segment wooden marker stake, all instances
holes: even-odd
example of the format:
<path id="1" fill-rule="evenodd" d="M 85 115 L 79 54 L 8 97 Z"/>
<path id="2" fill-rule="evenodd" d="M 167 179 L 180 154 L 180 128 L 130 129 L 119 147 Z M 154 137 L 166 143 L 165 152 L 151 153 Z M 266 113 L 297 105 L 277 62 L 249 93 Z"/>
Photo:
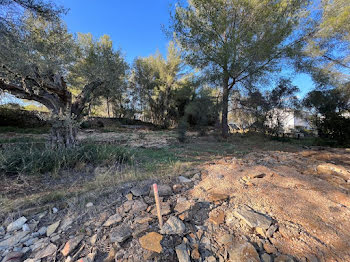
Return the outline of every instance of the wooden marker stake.
<path id="1" fill-rule="evenodd" d="M 159 198 L 157 184 L 153 184 L 153 188 L 155 200 L 156 204 L 157 212 L 160 228 L 161 229 L 162 229 L 163 223 L 161 212 L 161 208 Z"/>

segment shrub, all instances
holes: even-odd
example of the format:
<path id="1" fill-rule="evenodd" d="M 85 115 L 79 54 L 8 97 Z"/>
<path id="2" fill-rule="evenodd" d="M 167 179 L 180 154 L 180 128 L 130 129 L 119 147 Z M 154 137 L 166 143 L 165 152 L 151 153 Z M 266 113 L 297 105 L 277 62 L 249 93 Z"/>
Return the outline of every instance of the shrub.
<path id="1" fill-rule="evenodd" d="M 183 118 L 178 125 L 178 129 L 177 130 L 178 134 L 178 138 L 179 142 L 183 143 L 184 141 L 185 143 L 186 137 L 186 133 L 188 125 L 188 124 Z"/>
<path id="2" fill-rule="evenodd" d="M 42 144 L 32 144 L 28 145 L 18 145 L 14 147 L 0 149 L 0 172 L 13 173 L 34 174 L 52 172 L 57 173 L 59 170 L 73 168 L 77 165 L 83 163 L 91 165 L 125 163 L 130 161 L 131 155 L 129 151 L 124 148 L 111 145 L 84 144 L 70 149 L 56 149 L 54 150 L 47 148 Z"/>

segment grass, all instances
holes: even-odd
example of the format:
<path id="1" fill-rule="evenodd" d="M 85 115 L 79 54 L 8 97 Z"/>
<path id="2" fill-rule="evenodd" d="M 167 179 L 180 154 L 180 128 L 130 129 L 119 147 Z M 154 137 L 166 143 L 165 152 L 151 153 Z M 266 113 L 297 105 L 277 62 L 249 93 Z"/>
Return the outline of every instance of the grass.
<path id="1" fill-rule="evenodd" d="M 9 126 L 0 126 L 0 133 L 11 133 L 9 132 L 24 134 L 44 134 L 49 132 L 50 128 L 48 127 L 29 128 L 21 128 Z"/>
<path id="2" fill-rule="evenodd" d="M 7 173 L 30 174 L 43 174 L 49 172 L 56 173 L 63 169 L 73 168 L 86 165 L 112 165 L 124 163 L 131 161 L 131 155 L 128 150 L 122 147 L 118 147 L 113 145 L 90 144 L 86 144 L 70 149 L 57 149 L 53 150 L 45 147 L 45 144 L 24 144 L 5 148 L 0 151 L 0 171 Z"/>

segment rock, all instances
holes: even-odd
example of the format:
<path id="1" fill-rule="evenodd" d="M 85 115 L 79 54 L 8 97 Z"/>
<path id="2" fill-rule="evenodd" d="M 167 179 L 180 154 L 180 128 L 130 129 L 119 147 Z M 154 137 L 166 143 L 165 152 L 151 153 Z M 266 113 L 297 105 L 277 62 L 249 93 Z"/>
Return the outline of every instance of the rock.
<path id="1" fill-rule="evenodd" d="M 59 236 L 58 234 L 50 238 L 50 241 L 54 243 L 56 243 L 59 239 L 60 241 L 60 234 Z"/>
<path id="2" fill-rule="evenodd" d="M 53 224 L 51 224 L 51 225 L 47 227 L 46 235 L 49 236 L 53 234 L 59 226 L 60 224 L 60 220 L 58 221 Z"/>
<path id="3" fill-rule="evenodd" d="M 293 261 L 295 260 L 290 257 L 286 255 L 281 255 L 277 256 L 274 260 L 274 262 L 295 262 Z"/>
<path id="4" fill-rule="evenodd" d="M 38 240 L 39 241 L 34 242 L 34 244 L 29 247 L 31 248 L 33 252 L 39 250 L 40 250 L 49 245 L 50 243 L 50 241 L 48 237 L 47 238 L 43 238 Z"/>
<path id="5" fill-rule="evenodd" d="M 37 240 L 38 242 L 38 238 L 36 237 L 32 238 L 31 238 L 25 241 L 24 244 L 25 246 L 29 246 L 33 245 Z"/>
<path id="6" fill-rule="evenodd" d="M 127 199 L 127 200 L 131 201 L 129 200 L 133 200 L 133 194 L 130 193 L 125 196 Z"/>
<path id="7" fill-rule="evenodd" d="M 8 253 L 3 259 L 2 262 L 20 262 L 23 260 L 21 259 L 24 254 L 25 253 L 19 252 L 12 252 Z"/>
<path id="8" fill-rule="evenodd" d="M 183 176 L 179 176 L 178 179 L 179 182 L 182 183 L 190 183 L 193 182 L 189 179 Z"/>
<path id="9" fill-rule="evenodd" d="M 132 232 L 130 227 L 125 225 L 121 225 L 113 229 L 109 236 L 110 236 L 110 241 L 112 242 L 116 242 L 120 243 L 125 241 L 127 239 L 132 235 Z"/>
<path id="10" fill-rule="evenodd" d="M 52 213 L 55 214 L 58 212 L 58 208 L 54 207 L 52 209 Z"/>
<path id="11" fill-rule="evenodd" d="M 267 242 L 264 243 L 263 246 L 266 252 L 270 254 L 275 253 L 277 253 L 277 249 L 271 244 L 267 241 Z"/>
<path id="12" fill-rule="evenodd" d="M 265 253 L 261 255 L 261 262 L 272 262 L 272 260 L 271 256 L 266 253 Z"/>
<path id="13" fill-rule="evenodd" d="M 96 255 L 96 251 L 94 252 L 89 253 L 87 256 L 86 256 L 82 258 L 81 258 L 75 262 L 94 262 L 95 260 Z"/>
<path id="14" fill-rule="evenodd" d="M 140 186 L 134 187 L 131 189 L 131 193 L 135 196 L 138 197 L 142 196 L 146 196 L 149 195 L 150 191 L 150 186 L 148 185 L 146 186 Z"/>
<path id="15" fill-rule="evenodd" d="M 53 244 L 49 244 L 48 246 L 43 249 L 39 251 L 35 254 L 34 259 L 37 260 L 53 255 L 57 250 L 57 246 Z"/>
<path id="16" fill-rule="evenodd" d="M 260 262 L 260 259 L 258 254 L 253 245 L 246 241 L 240 240 L 242 241 L 237 241 L 231 244 L 228 248 L 229 257 L 231 262 L 239 261 L 242 262 Z"/>
<path id="17" fill-rule="evenodd" d="M 201 178 L 201 174 L 199 173 L 195 174 L 191 179 L 193 181 L 202 179 Z"/>
<path id="18" fill-rule="evenodd" d="M 18 232 L 14 235 L 0 242 L 0 249 L 7 249 L 7 248 L 15 246 L 18 243 L 30 232 L 26 231 L 21 231 L 19 232 Z"/>
<path id="19" fill-rule="evenodd" d="M 134 200 L 136 201 L 133 201 L 132 207 L 130 211 L 132 213 L 138 213 L 142 211 L 145 211 L 147 209 L 148 205 L 143 201 L 139 200 Z"/>
<path id="20" fill-rule="evenodd" d="M 184 223 L 176 217 L 175 216 L 171 216 L 166 222 L 163 226 L 162 230 L 161 231 L 162 234 L 182 234 L 184 233 L 186 228 Z"/>
<path id="21" fill-rule="evenodd" d="M 210 257 L 206 258 L 205 262 L 216 262 L 216 258 L 213 256 L 208 256 Z"/>
<path id="22" fill-rule="evenodd" d="M 137 237 L 141 235 L 146 231 L 149 229 L 149 225 L 147 223 L 139 224 L 136 223 L 131 226 L 132 231 L 132 235 L 133 237 Z"/>
<path id="23" fill-rule="evenodd" d="M 180 262 L 191 262 L 187 249 L 186 245 L 185 244 L 181 244 L 177 246 L 176 246 L 175 250 L 177 255 L 177 257 L 179 261 Z"/>
<path id="24" fill-rule="evenodd" d="M 177 199 L 177 202 L 175 207 L 174 210 L 179 213 L 182 213 L 190 209 L 193 203 L 193 201 L 189 200 L 185 199 L 187 198 L 181 197 Z"/>
<path id="25" fill-rule="evenodd" d="M 82 234 L 71 239 L 67 242 L 66 243 L 64 247 L 61 251 L 64 257 L 65 256 L 69 255 L 79 244 L 82 240 L 83 238 Z"/>
<path id="26" fill-rule="evenodd" d="M 195 245 L 192 250 L 191 255 L 192 259 L 199 260 L 201 257 L 199 252 L 198 245 Z"/>
<path id="27" fill-rule="evenodd" d="M 5 228 L 2 226 L 0 226 L 0 236 L 4 235 L 5 233 Z"/>
<path id="28" fill-rule="evenodd" d="M 61 224 L 60 229 L 63 231 L 68 230 L 66 229 L 70 228 L 71 224 L 74 222 L 74 218 L 70 217 L 66 217 Z"/>
<path id="29" fill-rule="evenodd" d="M 27 225 L 29 224 L 25 224 L 22 226 L 22 230 L 25 231 L 31 232 L 29 231 L 31 231 L 29 226 Z"/>
<path id="30" fill-rule="evenodd" d="M 47 231 L 47 227 L 44 226 L 42 227 L 37 231 L 39 234 L 40 235 L 44 235 Z"/>
<path id="31" fill-rule="evenodd" d="M 171 213 L 171 208 L 169 203 L 167 202 L 160 202 L 161 210 L 161 215 L 167 215 Z M 151 212 L 151 213 L 153 216 L 157 216 L 157 211 L 156 207 L 154 207 Z"/>
<path id="32" fill-rule="evenodd" d="M 87 208 L 89 208 L 93 206 L 94 204 L 92 202 L 88 202 L 86 205 Z"/>
<path id="33" fill-rule="evenodd" d="M 163 236 L 155 232 L 150 232 L 139 239 L 140 244 L 144 249 L 160 253 L 162 252 L 162 247 L 160 243 L 160 242 L 163 238 Z"/>
<path id="34" fill-rule="evenodd" d="M 117 214 L 110 216 L 107 220 L 103 225 L 104 227 L 108 227 L 116 224 L 121 221 L 122 221 L 122 216 L 120 216 L 117 212 Z"/>
<path id="35" fill-rule="evenodd" d="M 224 223 L 225 219 L 225 215 L 224 211 L 220 210 L 214 210 L 214 211 L 210 213 L 209 221 L 214 224 L 216 225 L 220 225 L 220 224 Z"/>
<path id="36" fill-rule="evenodd" d="M 221 235 L 217 238 L 217 242 L 221 245 L 226 245 L 233 242 L 234 239 L 232 235 L 227 233 Z"/>
<path id="37" fill-rule="evenodd" d="M 266 237 L 271 238 L 278 228 L 278 226 L 276 225 L 271 225 L 267 231 L 266 233 Z"/>
<path id="38" fill-rule="evenodd" d="M 7 232 L 10 232 L 21 229 L 24 224 L 25 224 L 27 220 L 28 219 L 23 216 L 19 218 L 18 219 L 11 223 L 7 226 Z"/>
<path id="39" fill-rule="evenodd" d="M 113 247 L 109 250 L 108 256 L 102 261 L 105 262 L 111 262 L 115 261 L 116 251 Z"/>
<path id="40" fill-rule="evenodd" d="M 264 236 L 265 236 L 265 233 L 269 228 L 272 222 L 272 219 L 270 218 L 255 212 L 251 210 L 240 208 L 242 209 L 235 209 L 233 215 L 245 222 L 249 227 L 254 228 L 256 229 L 258 233 Z"/>
<path id="41" fill-rule="evenodd" d="M 153 216 L 152 218 L 151 215 L 148 214 L 144 216 L 137 216 L 134 221 L 136 223 L 142 224 L 147 223 L 153 220 Z"/>
<path id="42" fill-rule="evenodd" d="M 173 194 L 171 187 L 167 185 L 158 185 L 158 195 L 161 196 L 168 196 Z M 154 189 L 150 190 L 150 196 L 154 196 L 154 194 L 153 190 Z"/>
<path id="43" fill-rule="evenodd" d="M 217 202 L 226 200 L 230 197 L 228 195 L 219 193 L 210 193 L 208 196 L 208 200 L 211 202 Z"/>
<path id="44" fill-rule="evenodd" d="M 95 244 L 97 240 L 98 235 L 96 234 L 94 234 L 90 239 L 90 243 L 91 245 L 95 245 Z"/>

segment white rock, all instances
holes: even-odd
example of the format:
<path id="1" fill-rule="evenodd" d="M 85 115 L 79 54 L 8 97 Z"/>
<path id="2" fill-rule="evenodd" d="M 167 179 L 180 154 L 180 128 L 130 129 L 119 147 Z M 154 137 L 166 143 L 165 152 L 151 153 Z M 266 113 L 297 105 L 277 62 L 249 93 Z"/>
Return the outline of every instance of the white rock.
<path id="1" fill-rule="evenodd" d="M 21 231 L 8 238 L 7 239 L 0 242 L 0 248 L 4 248 L 6 249 L 14 246 L 22 240 L 29 232 L 25 231 Z"/>
<path id="2" fill-rule="evenodd" d="M 183 176 L 179 176 L 178 179 L 180 183 L 188 183 L 193 182 L 191 180 Z"/>
<path id="3" fill-rule="evenodd" d="M 53 234 L 56 230 L 58 227 L 60 223 L 60 220 L 56 222 L 47 227 L 46 235 L 49 236 Z"/>
<path id="4" fill-rule="evenodd" d="M 56 214 L 58 212 L 58 208 L 54 207 L 52 209 L 53 214 Z"/>
<path id="5" fill-rule="evenodd" d="M 30 226 L 29 228 L 28 224 L 24 224 L 22 227 L 22 230 L 25 231 L 29 231 L 30 233 Z"/>
<path id="6" fill-rule="evenodd" d="M 44 235 L 46 233 L 47 229 L 48 228 L 44 226 L 42 227 L 37 231 L 40 235 Z"/>
<path id="7" fill-rule="evenodd" d="M 21 229 L 23 225 L 24 225 L 27 220 L 28 219 L 23 216 L 19 218 L 15 221 L 11 223 L 7 226 L 7 232 L 11 232 L 12 231 Z"/>
<path id="8" fill-rule="evenodd" d="M 87 208 L 92 207 L 94 204 L 92 202 L 88 202 L 86 205 Z"/>

